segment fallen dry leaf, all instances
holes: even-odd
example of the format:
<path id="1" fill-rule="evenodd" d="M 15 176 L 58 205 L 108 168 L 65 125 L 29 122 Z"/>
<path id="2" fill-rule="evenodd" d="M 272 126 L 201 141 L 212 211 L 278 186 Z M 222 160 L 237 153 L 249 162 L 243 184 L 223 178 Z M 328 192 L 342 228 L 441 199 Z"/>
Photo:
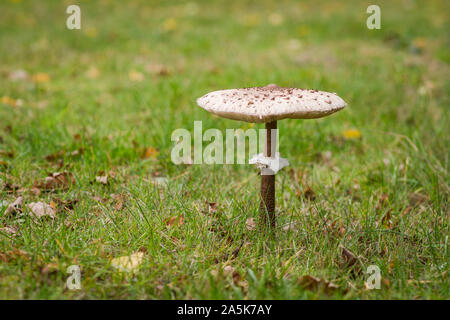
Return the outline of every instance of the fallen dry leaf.
<path id="1" fill-rule="evenodd" d="M 229 265 L 228 265 L 224 267 L 223 270 L 224 275 L 226 276 L 233 273 L 235 270 L 235 268 Z"/>
<path id="2" fill-rule="evenodd" d="M 41 218 L 45 216 L 49 216 L 52 219 L 56 217 L 55 213 L 55 209 L 51 206 L 45 203 L 41 202 L 33 202 L 28 205 L 28 206 L 30 210 L 30 214 L 32 217 Z"/>
<path id="3" fill-rule="evenodd" d="M 375 209 L 377 212 L 385 208 L 389 205 L 389 196 L 386 194 L 382 194 L 378 200 L 378 202 L 375 208 Z"/>
<path id="4" fill-rule="evenodd" d="M 208 208 L 208 213 L 210 214 L 212 213 L 216 213 L 218 209 L 218 203 L 216 202 L 207 202 Z"/>
<path id="5" fill-rule="evenodd" d="M 61 160 L 59 159 L 63 158 L 65 152 L 64 150 L 60 150 L 60 151 L 50 154 L 49 154 L 43 158 L 48 161 L 52 161 Z"/>
<path id="6" fill-rule="evenodd" d="M 17 230 L 16 228 L 5 226 L 7 227 L 4 227 L 0 228 L 0 231 L 6 233 L 6 234 L 15 235 L 17 234 Z"/>
<path id="7" fill-rule="evenodd" d="M 394 226 L 394 224 L 391 218 L 392 209 L 389 209 L 383 216 L 381 219 L 381 223 L 385 228 L 392 229 Z"/>
<path id="8" fill-rule="evenodd" d="M 144 80 L 144 74 L 140 73 L 142 72 L 132 71 L 130 71 L 128 75 L 129 75 L 130 82 L 131 81 L 136 82 L 140 82 Z"/>
<path id="9" fill-rule="evenodd" d="M 47 177 L 41 182 L 39 183 L 35 183 L 35 187 L 39 188 L 41 190 L 46 191 L 50 191 L 59 189 L 60 190 L 64 190 L 68 189 L 71 185 L 75 183 L 72 173 L 66 172 L 56 172 L 51 174 Z"/>
<path id="10" fill-rule="evenodd" d="M 166 19 L 163 23 L 163 30 L 168 31 L 174 31 L 177 27 L 177 23 L 176 19 L 171 17 L 171 18 Z"/>
<path id="11" fill-rule="evenodd" d="M 7 209 L 5 211 L 4 215 L 7 216 L 10 214 L 14 213 L 21 212 L 21 210 L 23 202 L 23 198 L 24 197 L 20 196 L 15 201 L 8 205 Z"/>
<path id="12" fill-rule="evenodd" d="M 14 153 L 15 152 L 11 151 L 0 150 L 0 156 L 3 156 L 9 158 L 14 158 Z"/>
<path id="13" fill-rule="evenodd" d="M 309 200 L 312 201 L 314 201 L 316 199 L 316 195 L 314 191 L 309 187 L 305 190 L 304 195 L 304 197 Z"/>
<path id="14" fill-rule="evenodd" d="M 13 249 L 6 252 L 6 254 L 2 255 L 2 260 L 4 260 L 6 262 L 19 260 L 23 260 L 27 261 L 30 260 L 28 253 L 20 249 L 14 248 Z M 5 259 L 6 257 L 6 261 Z"/>
<path id="15" fill-rule="evenodd" d="M 58 271 L 59 271 L 59 265 L 57 263 L 53 262 L 51 262 L 42 267 L 41 272 L 43 274 L 49 274 L 54 273 Z"/>
<path id="16" fill-rule="evenodd" d="M 165 76 L 170 75 L 170 72 L 168 68 L 163 65 L 159 64 L 147 64 L 145 68 L 146 71 L 151 74 L 157 74 L 155 75 Z"/>
<path id="17" fill-rule="evenodd" d="M 18 81 L 27 79 L 28 75 L 26 71 L 22 69 L 17 69 L 19 70 L 12 71 L 9 75 L 10 80 L 14 81 Z"/>
<path id="18" fill-rule="evenodd" d="M 46 73 L 37 73 L 32 76 L 32 78 L 33 82 L 38 83 L 42 83 L 49 82 L 50 80 L 50 76 Z"/>
<path id="19" fill-rule="evenodd" d="M 91 79 L 95 79 L 99 77 L 100 73 L 98 69 L 95 67 L 91 67 L 87 70 L 86 75 L 87 77 Z"/>
<path id="20" fill-rule="evenodd" d="M 330 294 L 336 291 L 339 287 L 333 283 L 324 279 L 308 275 L 304 275 L 306 276 L 302 276 L 298 279 L 298 283 L 303 287 L 308 290 L 316 292 L 318 291 L 322 291 L 326 293 L 326 294 Z"/>
<path id="21" fill-rule="evenodd" d="M 249 230 L 250 231 L 255 229 L 256 227 L 256 223 L 254 219 L 252 218 L 248 218 L 246 221 L 246 226 L 247 230 Z"/>
<path id="22" fill-rule="evenodd" d="M 122 194 L 110 194 L 111 198 L 115 201 L 114 208 L 119 211 L 123 209 L 125 200 L 126 200 L 126 195 Z"/>
<path id="23" fill-rule="evenodd" d="M 156 159 L 159 153 L 158 150 L 151 146 L 147 148 L 146 149 L 143 153 L 141 157 L 143 159 Z"/>
<path id="24" fill-rule="evenodd" d="M 143 260 L 144 254 L 143 252 L 136 252 L 128 256 L 124 256 L 112 259 L 111 263 L 112 267 L 113 267 L 121 271 L 128 272 L 136 272 L 138 269 Z"/>
<path id="25" fill-rule="evenodd" d="M 96 176 L 96 182 L 100 183 L 104 185 L 107 185 L 108 183 L 108 176 L 106 175 L 102 176 Z"/>
<path id="26" fill-rule="evenodd" d="M 175 216 L 168 218 L 164 220 L 164 223 L 169 226 L 180 226 L 184 224 L 184 219 L 182 215 L 178 216 Z"/>
<path id="27" fill-rule="evenodd" d="M 346 248 L 342 246 L 341 259 L 342 259 L 341 264 L 341 268 L 352 268 L 352 272 L 357 274 L 361 274 L 362 272 L 361 262 L 360 261 L 356 255 Z"/>
<path id="28" fill-rule="evenodd" d="M 285 231 L 292 231 L 297 230 L 296 225 L 296 223 L 295 222 L 292 222 L 288 223 L 282 227 L 282 230 Z"/>
<path id="29" fill-rule="evenodd" d="M 63 200 L 58 198 L 54 198 L 54 199 L 50 204 L 53 208 L 58 209 L 62 209 L 67 211 L 71 211 L 74 210 L 75 205 L 79 202 L 78 201 L 77 199 L 71 199 Z"/>
<path id="30" fill-rule="evenodd" d="M 422 193 L 413 192 L 408 195 L 409 202 L 412 207 L 417 206 L 421 204 L 430 200 L 430 199 L 428 195 L 420 194 Z"/>
<path id="31" fill-rule="evenodd" d="M 281 14 L 274 12 L 269 15 L 268 18 L 269 23 L 275 26 L 281 25 L 283 23 L 284 19 L 284 18 Z"/>
<path id="32" fill-rule="evenodd" d="M 0 101 L 1 101 L 2 104 L 13 107 L 19 107 L 23 105 L 23 100 L 19 99 L 14 99 L 7 96 L 3 96 Z"/>

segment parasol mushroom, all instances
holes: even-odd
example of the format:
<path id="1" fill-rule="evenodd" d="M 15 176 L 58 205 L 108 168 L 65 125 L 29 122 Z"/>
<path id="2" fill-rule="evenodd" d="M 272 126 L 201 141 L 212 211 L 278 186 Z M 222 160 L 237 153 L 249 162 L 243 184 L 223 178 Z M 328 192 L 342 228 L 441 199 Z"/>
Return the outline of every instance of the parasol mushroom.
<path id="1" fill-rule="evenodd" d="M 208 93 L 197 100 L 198 105 L 209 112 L 225 118 L 255 123 L 265 123 L 266 133 L 264 152 L 250 159 L 249 163 L 257 164 L 261 169 L 261 183 L 260 222 L 262 226 L 275 227 L 275 173 L 288 164 L 287 160 L 280 157 L 276 149 L 277 121 L 287 118 L 302 119 L 309 119 L 325 117 L 344 108 L 346 104 L 337 94 L 315 90 L 280 87 L 274 84 L 261 87 L 221 90 Z"/>

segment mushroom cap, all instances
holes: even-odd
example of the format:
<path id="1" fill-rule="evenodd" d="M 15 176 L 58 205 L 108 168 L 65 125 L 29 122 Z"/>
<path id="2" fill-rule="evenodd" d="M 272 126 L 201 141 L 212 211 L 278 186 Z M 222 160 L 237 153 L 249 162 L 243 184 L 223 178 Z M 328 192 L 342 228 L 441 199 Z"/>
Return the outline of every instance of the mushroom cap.
<path id="1" fill-rule="evenodd" d="M 198 105 L 208 111 L 221 117 L 255 123 L 261 123 L 270 122 L 287 118 L 302 119 L 308 119 L 325 117 L 344 108 L 347 104 L 336 93 L 332 93 L 316 90 L 291 88 L 279 87 L 272 84 L 264 87 L 258 87 L 235 89 L 222 90 L 211 92 L 197 99 Z"/>

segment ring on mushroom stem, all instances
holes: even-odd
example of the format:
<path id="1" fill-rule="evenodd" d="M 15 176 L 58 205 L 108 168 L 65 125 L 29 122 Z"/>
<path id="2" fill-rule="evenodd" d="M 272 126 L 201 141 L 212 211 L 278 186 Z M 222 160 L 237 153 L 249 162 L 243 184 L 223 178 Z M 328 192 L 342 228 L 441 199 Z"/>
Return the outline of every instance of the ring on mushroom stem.
<path id="1" fill-rule="evenodd" d="M 266 134 L 264 154 L 258 154 L 248 162 L 256 164 L 261 168 L 261 178 L 260 227 L 273 229 L 276 225 L 275 208 L 275 173 L 288 164 L 287 160 L 280 157 L 276 150 L 277 121 L 288 118 L 299 119 L 309 119 L 325 117 L 344 108 L 347 104 L 337 94 L 315 90 L 279 87 L 273 83 L 263 87 L 221 90 L 208 93 L 197 100 L 198 105 L 209 112 L 225 118 L 255 123 L 266 123 Z"/>

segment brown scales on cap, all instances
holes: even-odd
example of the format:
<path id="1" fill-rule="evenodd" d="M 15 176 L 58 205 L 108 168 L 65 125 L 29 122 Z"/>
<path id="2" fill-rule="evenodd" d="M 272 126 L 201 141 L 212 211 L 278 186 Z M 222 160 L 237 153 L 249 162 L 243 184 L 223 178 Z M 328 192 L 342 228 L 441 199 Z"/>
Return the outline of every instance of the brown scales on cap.
<path id="1" fill-rule="evenodd" d="M 340 110 L 346 106 L 345 102 L 337 95 L 312 89 L 307 90 L 303 89 L 278 87 L 275 83 L 262 87 L 254 87 L 239 89 L 222 90 L 209 93 L 197 100 L 199 106 L 210 112 L 226 118 L 243 121 L 261 123 L 290 118 L 299 118 L 306 119 L 323 117 Z M 252 104 L 252 108 L 247 107 Z M 227 103 L 222 102 L 226 100 Z"/>

